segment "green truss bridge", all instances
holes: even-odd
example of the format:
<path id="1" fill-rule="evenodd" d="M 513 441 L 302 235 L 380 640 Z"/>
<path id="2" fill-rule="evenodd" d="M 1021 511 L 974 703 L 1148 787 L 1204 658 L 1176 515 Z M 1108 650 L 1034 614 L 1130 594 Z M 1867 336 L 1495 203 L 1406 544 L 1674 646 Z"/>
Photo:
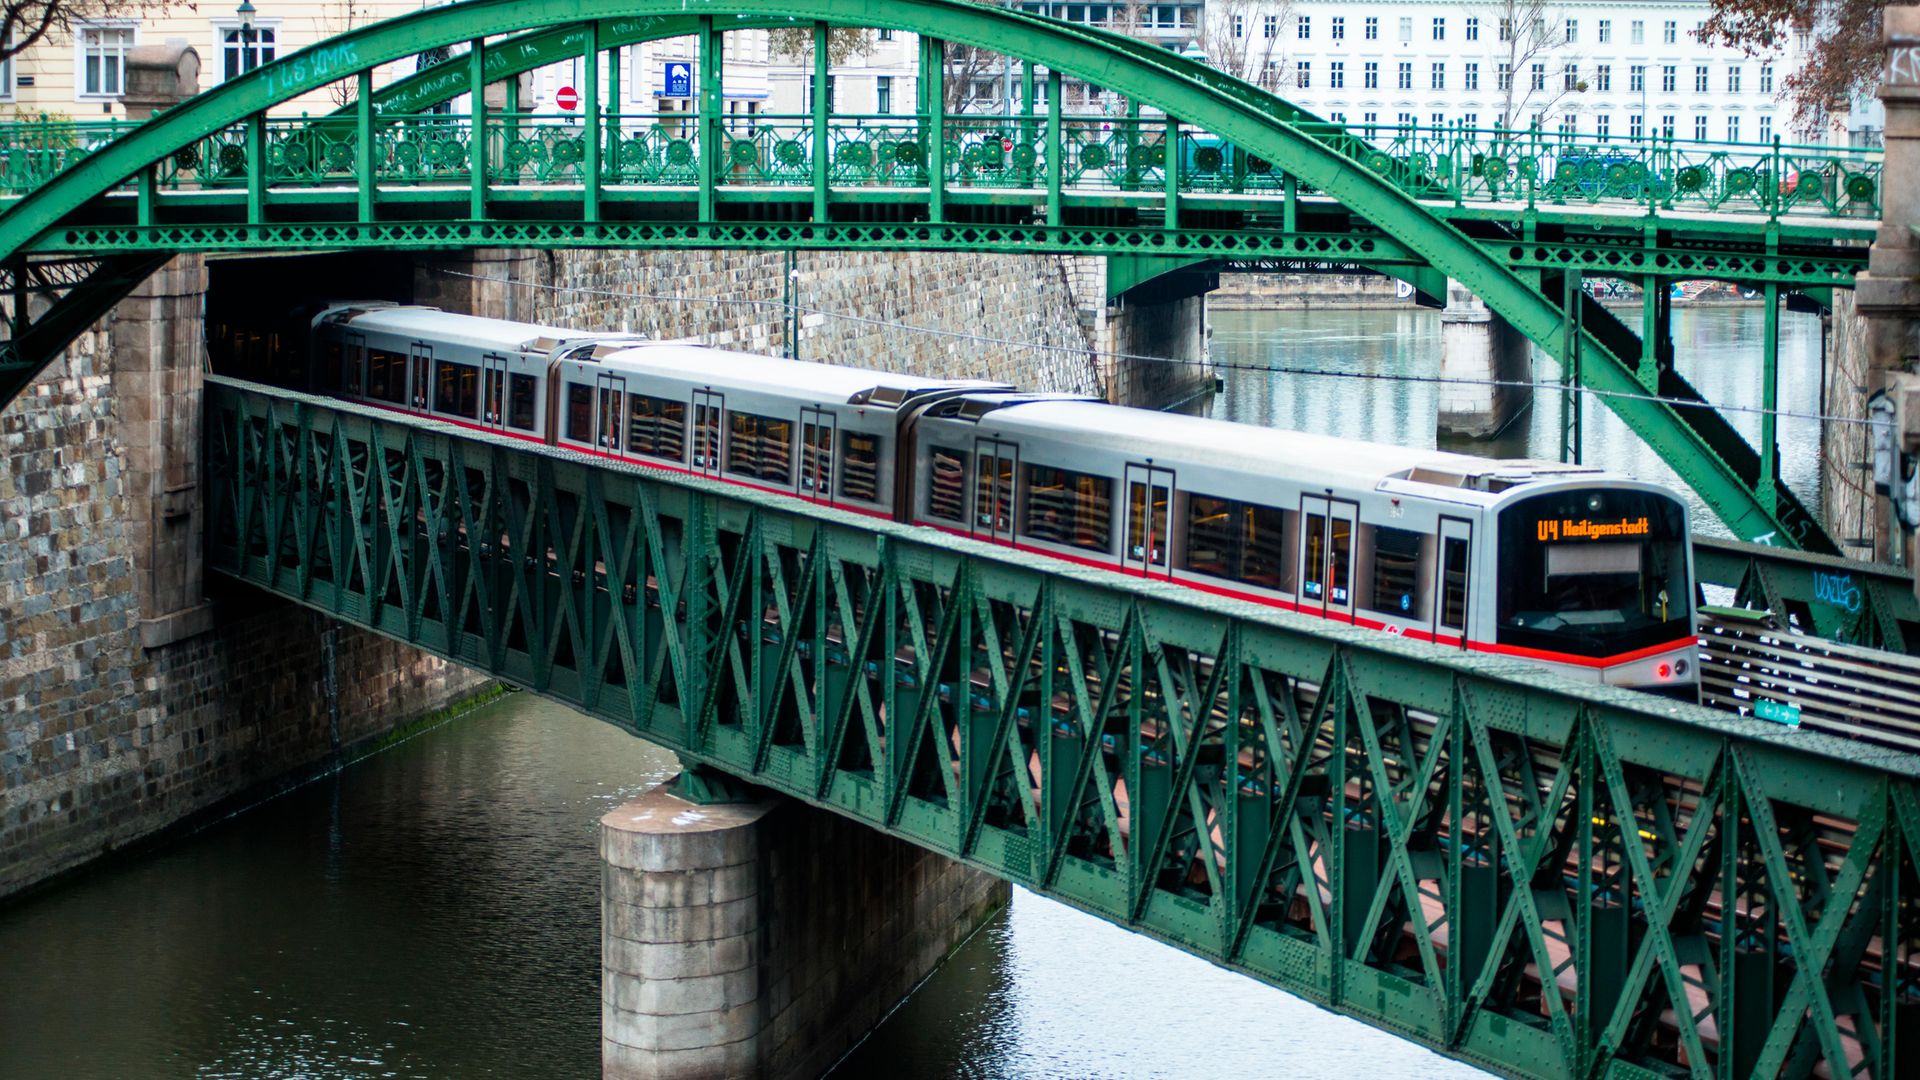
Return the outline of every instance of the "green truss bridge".
<path id="1" fill-rule="evenodd" d="M 1231 264 L 1374 270 L 1404 278 L 1433 298 L 1454 278 L 1552 355 L 1664 457 L 1740 538 L 1831 554 L 1839 548 L 1779 476 L 1771 412 L 1755 448 L 1674 369 L 1663 284 L 1676 278 L 1729 280 L 1823 304 L 1862 268 L 1879 209 L 1878 155 L 1843 148 L 1721 145 L 1658 139 L 1585 143 L 1533 131 L 1351 130 L 1326 123 L 1266 92 L 1163 49 L 1106 31 L 953 0 L 470 0 L 359 28 L 227 82 L 137 127 L 25 122 L 0 131 L 0 286 L 55 297 L 36 319 L 18 318 L 0 352 L 0 401 L 6 400 L 137 282 L 173 253 L 506 246 L 850 247 L 1082 253 L 1126 258 L 1115 280 L 1135 284 L 1174 270 Z M 921 96 L 910 115 L 850 116 L 830 112 L 824 49 L 817 49 L 812 112 L 743 122 L 722 112 L 720 41 L 729 29 L 883 27 L 922 36 Z M 610 50 L 652 39 L 696 37 L 703 75 L 691 114 L 624 116 L 598 97 Z M 945 115 L 942 85 L 946 41 L 1006 51 L 1022 70 L 1018 112 L 1003 116 Z M 578 124 L 528 116 L 511 96 L 517 72 L 578 57 L 586 99 Z M 1105 87 L 1131 103 L 1126 116 L 1092 120 L 1060 114 L 1062 76 Z M 1644 286 L 1640 325 L 1628 325 L 1582 292 L 1582 275 L 1628 278 Z M 373 86 L 373 68 L 430 49 L 465 46 L 452 61 L 386 87 Z M 351 88 L 353 104 L 333 115 L 289 117 L 272 111 L 297 96 L 334 84 Z M 507 107 L 475 117 L 429 112 L 476 86 L 507 81 Z M 1766 384 L 1771 402 L 1777 324 L 1769 320 Z"/>
<path id="2" fill-rule="evenodd" d="M 206 391 L 208 568 L 547 695 L 713 768 L 848 816 L 1432 1047 L 1508 1075 L 1571 1077 L 1911 1076 L 1920 987 L 1920 756 L 1558 678 L 1511 660 L 1449 650 L 697 479 L 626 466 L 353 405 L 211 377 Z M 1792 569 L 1842 573 L 1838 561 L 1719 542 L 1700 560 L 1709 579 L 1744 578 L 1780 603 L 1797 593 Z"/>

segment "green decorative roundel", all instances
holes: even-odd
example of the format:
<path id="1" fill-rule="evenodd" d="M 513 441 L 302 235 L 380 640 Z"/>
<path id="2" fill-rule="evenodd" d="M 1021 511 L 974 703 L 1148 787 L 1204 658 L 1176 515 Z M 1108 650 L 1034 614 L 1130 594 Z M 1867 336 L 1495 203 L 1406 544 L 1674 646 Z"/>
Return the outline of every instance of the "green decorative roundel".
<path id="1" fill-rule="evenodd" d="M 1102 169 L 1108 164 L 1109 158 L 1108 151 L 1104 146 L 1097 144 L 1089 144 L 1081 148 L 1079 157 L 1082 168 L 1093 169 Z"/>
<path id="2" fill-rule="evenodd" d="M 420 154 L 419 147 L 415 144 L 408 142 L 403 142 L 394 146 L 393 157 L 396 164 L 406 168 L 410 168 L 417 164 Z M 290 144 L 287 148 L 287 160 L 289 165 L 297 168 L 304 163 L 304 153 L 301 154 L 302 161 L 296 162 L 294 156 L 295 147 Z"/>
<path id="3" fill-rule="evenodd" d="M 231 174 L 238 173 L 244 170 L 246 159 L 244 150 L 240 146 L 233 144 L 223 144 L 218 151 L 218 161 L 220 168 L 224 173 Z"/>
<path id="4" fill-rule="evenodd" d="M 197 168 L 200 160 L 197 149 L 191 145 L 178 148 L 173 155 L 173 161 L 177 170 L 188 171 Z"/>
<path id="5" fill-rule="evenodd" d="M 583 143 L 576 139 L 563 139 L 555 143 L 552 150 L 552 159 L 556 165 L 573 165 L 578 163 L 583 159 L 584 153 Z"/>
<path id="6" fill-rule="evenodd" d="M 1273 171 L 1272 163 L 1261 157 L 1254 155 L 1248 155 L 1247 168 L 1250 173 L 1260 176 L 1266 176 Z"/>
<path id="7" fill-rule="evenodd" d="M 1675 183 L 1678 190 L 1688 193 L 1696 192 L 1705 187 L 1709 178 L 1709 174 L 1705 168 L 1697 165 L 1684 168 L 1676 175 Z"/>
<path id="8" fill-rule="evenodd" d="M 755 142 L 749 139 L 739 139 L 732 142 L 728 149 L 729 159 L 735 167 L 745 167 L 754 165 L 758 160 L 758 148 Z"/>
<path id="9" fill-rule="evenodd" d="M 667 150 L 667 159 L 670 165 L 685 166 L 691 164 L 694 158 L 693 148 L 687 140 L 681 139 L 676 139 L 669 143 Z"/>
<path id="10" fill-rule="evenodd" d="M 922 163 L 923 157 L 922 149 L 917 142 L 909 141 L 903 141 L 894 145 L 894 156 L 896 161 L 905 166 L 916 167 Z"/>
<path id="11" fill-rule="evenodd" d="M 1136 170 L 1140 170 L 1152 167 L 1155 163 L 1153 151 L 1153 147 L 1141 144 L 1132 144 L 1127 151 L 1127 162 L 1129 167 Z"/>
<path id="12" fill-rule="evenodd" d="M 1483 178 L 1492 182 L 1497 182 L 1505 179 L 1509 172 L 1508 163 L 1504 158 L 1492 157 L 1484 160 L 1481 171 Z"/>
<path id="13" fill-rule="evenodd" d="M 1627 164 L 1617 162 L 1607 168 L 1607 179 L 1610 184 L 1617 186 L 1626 184 L 1629 180 L 1631 170 Z"/>
<path id="14" fill-rule="evenodd" d="M 1374 150 L 1368 154 L 1365 160 L 1368 167 L 1374 171 L 1383 173 L 1392 167 L 1393 163 L 1391 156 L 1382 151 Z"/>
<path id="15" fill-rule="evenodd" d="M 874 155 L 869 143 L 856 141 L 842 144 L 838 148 L 836 158 L 841 165 L 851 168 L 866 169 L 873 165 Z"/>
<path id="16" fill-rule="evenodd" d="M 643 166 L 648 163 L 648 150 L 642 138 L 635 137 L 620 144 L 619 151 L 619 162 L 623 167 L 636 168 Z"/>
<path id="17" fill-rule="evenodd" d="M 806 155 L 804 148 L 797 140 L 783 140 L 776 145 L 774 153 L 775 159 L 780 165 L 791 168 L 799 166 L 804 163 Z"/>
<path id="18" fill-rule="evenodd" d="M 1223 162 L 1223 153 L 1218 147 L 1202 147 L 1195 152 L 1193 162 L 1195 168 L 1202 173 L 1215 173 L 1221 169 Z"/>
<path id="19" fill-rule="evenodd" d="M 1863 173 L 1855 173 L 1847 178 L 1845 182 L 1845 191 L 1849 198 L 1855 201 L 1869 201 L 1874 197 L 1876 186 L 1875 178 Z"/>
<path id="20" fill-rule="evenodd" d="M 1752 190 L 1755 185 L 1755 177 L 1751 169 L 1745 168 L 1736 168 L 1727 174 L 1725 185 L 1728 192 L 1734 195 L 1742 195 Z"/>
<path id="21" fill-rule="evenodd" d="M 1571 183 L 1577 180 L 1579 175 L 1579 167 L 1571 162 L 1562 162 L 1555 168 L 1555 178 L 1564 183 Z"/>
<path id="22" fill-rule="evenodd" d="M 338 171 L 345 171 L 351 169 L 353 162 L 353 146 L 346 143 L 337 143 L 328 147 L 326 154 L 327 167 L 331 170 Z"/>
<path id="23" fill-rule="evenodd" d="M 303 169 L 308 165 L 310 158 L 307 146 L 301 142 L 289 142 L 283 148 L 283 159 L 288 167 L 292 169 Z"/>
<path id="24" fill-rule="evenodd" d="M 531 150 L 528 143 L 521 141 L 515 141 L 506 148 L 506 160 L 510 166 L 517 167 L 526 165 L 531 157 Z"/>
<path id="25" fill-rule="evenodd" d="M 1012 161 L 1015 166 L 1023 169 L 1032 167 L 1037 159 L 1037 153 L 1031 145 L 1022 144 L 1016 146 L 1011 152 Z"/>

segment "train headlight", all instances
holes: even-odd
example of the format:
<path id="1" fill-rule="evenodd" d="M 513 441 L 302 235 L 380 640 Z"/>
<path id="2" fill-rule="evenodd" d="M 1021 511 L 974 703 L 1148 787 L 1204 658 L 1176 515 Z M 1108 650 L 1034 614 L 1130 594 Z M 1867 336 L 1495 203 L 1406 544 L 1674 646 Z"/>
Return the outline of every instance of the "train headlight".
<path id="1" fill-rule="evenodd" d="M 1687 660 L 1683 658 L 1675 661 L 1674 668 L 1676 675 L 1685 676 L 1689 669 L 1689 664 Z"/>
<path id="2" fill-rule="evenodd" d="M 1596 493 L 1589 496 L 1587 503 L 1587 509 L 1591 512 L 1597 512 L 1601 509 L 1602 503 L 1602 496 Z"/>
<path id="3" fill-rule="evenodd" d="M 1673 670 L 1672 666 L 1666 662 L 1662 662 L 1657 665 L 1655 671 L 1656 677 L 1662 680 L 1666 680 L 1672 676 Z"/>

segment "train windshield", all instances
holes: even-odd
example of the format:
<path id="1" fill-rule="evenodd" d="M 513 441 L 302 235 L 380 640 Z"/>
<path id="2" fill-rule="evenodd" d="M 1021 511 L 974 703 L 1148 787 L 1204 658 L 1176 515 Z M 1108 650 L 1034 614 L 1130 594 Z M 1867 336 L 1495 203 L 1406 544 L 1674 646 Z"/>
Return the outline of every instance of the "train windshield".
<path id="1" fill-rule="evenodd" d="M 1502 644 L 1593 657 L 1611 656 L 1676 641 L 1694 633 L 1690 585 L 1687 576 L 1687 536 L 1683 507 L 1670 497 L 1646 491 L 1589 489 L 1552 492 L 1524 500 L 1500 512 L 1497 641 Z"/>

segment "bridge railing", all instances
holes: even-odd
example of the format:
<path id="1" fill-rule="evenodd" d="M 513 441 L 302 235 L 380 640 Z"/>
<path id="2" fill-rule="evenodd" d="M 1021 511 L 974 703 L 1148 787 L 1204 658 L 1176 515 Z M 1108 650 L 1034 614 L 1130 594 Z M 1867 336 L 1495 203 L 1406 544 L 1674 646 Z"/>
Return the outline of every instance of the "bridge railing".
<path id="1" fill-rule="evenodd" d="M 709 481 L 616 463 L 319 398 L 209 377 L 206 398 L 207 561 L 215 571 L 543 693 L 701 762 L 849 816 L 1507 1075 L 1901 1076 L 1906 1018 L 1920 1003 L 1920 909 L 1909 898 L 1920 834 L 1920 759 L 1909 753 L 1555 677 L 1519 661 L 1457 652 Z"/>
<path id="2" fill-rule="evenodd" d="M 1338 145 L 1418 198 L 1456 203 L 1617 204 L 1778 216 L 1878 217 L 1883 155 L 1872 148 L 1735 143 L 1442 126 L 1308 124 L 1309 133 Z M 1277 194 L 1289 189 L 1285 172 L 1206 133 L 1152 117 L 1064 116 L 1056 137 L 1043 116 L 964 114 L 944 117 L 940 135 L 945 185 L 1045 192 L 1050 184 L 1049 153 L 1058 138 L 1061 188 L 1077 192 L 1165 192 L 1169 145 L 1176 145 L 1174 188 L 1185 194 Z M 830 185 L 925 187 L 933 152 L 932 116 L 909 114 L 831 116 L 822 140 L 811 115 L 727 117 L 717 125 L 721 185 L 805 187 L 815 182 L 815 154 L 826 153 Z M 603 118 L 602 180 L 608 184 L 694 186 L 704 165 L 698 146 L 711 125 L 694 113 L 608 113 Z M 548 114 L 490 112 L 485 119 L 489 183 L 578 185 L 586 158 L 581 120 Z M 472 119 L 456 114 L 423 114 L 377 124 L 371 158 L 377 184 L 457 182 L 469 175 Z M 357 176 L 359 135 L 351 117 L 268 117 L 261 123 L 266 186 L 338 184 Z M 0 193 L 24 195 L 134 126 L 127 123 L 44 120 L 0 125 Z M 247 124 L 238 124 L 176 151 L 156 169 L 159 188 L 245 185 L 254 167 Z"/>

